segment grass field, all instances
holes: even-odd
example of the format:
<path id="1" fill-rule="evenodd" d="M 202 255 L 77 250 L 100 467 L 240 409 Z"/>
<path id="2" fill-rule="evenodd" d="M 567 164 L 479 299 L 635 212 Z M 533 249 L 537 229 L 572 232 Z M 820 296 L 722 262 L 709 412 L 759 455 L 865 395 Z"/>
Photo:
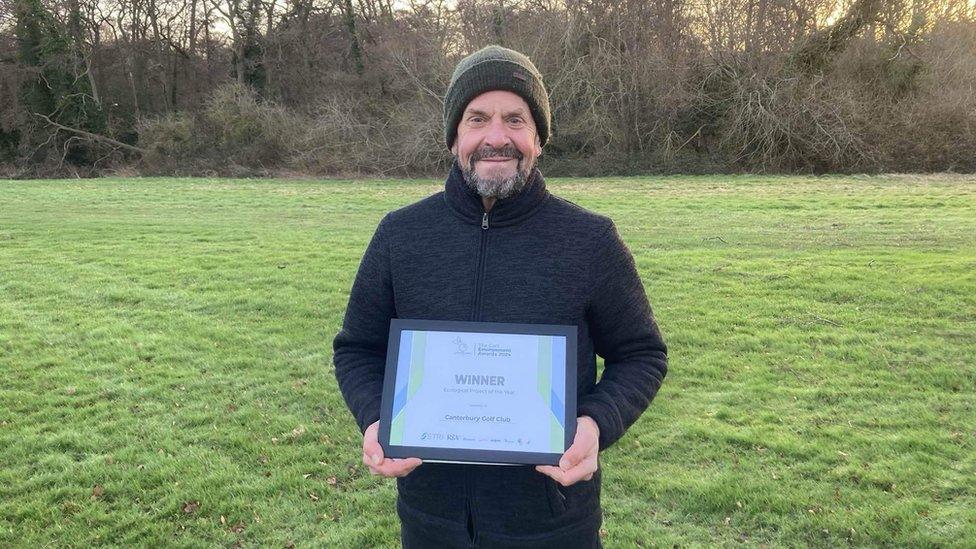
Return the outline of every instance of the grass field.
<path id="1" fill-rule="evenodd" d="M 331 346 L 361 254 L 382 214 L 442 189 L 443 182 L 164 179 L 0 181 L 0 547 L 167 546 L 354 547 L 395 546 L 399 542 L 394 483 L 370 476 L 359 463 L 361 438 L 339 394 L 331 366 Z M 973 176 L 792 178 L 740 176 L 549 180 L 551 191 L 613 218 L 634 255 L 670 351 L 670 372 L 654 404 L 620 442 L 602 454 L 607 547 L 747 545 L 976 547 L 976 180 Z"/>

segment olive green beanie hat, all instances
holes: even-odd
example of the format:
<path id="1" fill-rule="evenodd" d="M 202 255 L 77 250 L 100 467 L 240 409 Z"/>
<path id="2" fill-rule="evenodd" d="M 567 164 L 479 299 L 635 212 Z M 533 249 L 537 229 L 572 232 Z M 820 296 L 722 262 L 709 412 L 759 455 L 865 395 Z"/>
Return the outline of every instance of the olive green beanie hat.
<path id="1" fill-rule="evenodd" d="M 539 71 L 527 56 L 516 51 L 495 45 L 490 45 L 460 60 L 454 72 L 444 100 L 445 137 L 448 148 L 452 146 L 457 134 L 457 128 L 465 108 L 472 99 L 485 92 L 495 90 L 506 90 L 517 94 L 525 100 L 529 107 L 535 123 L 541 144 L 545 145 L 550 135 L 551 114 L 549 100 Z"/>

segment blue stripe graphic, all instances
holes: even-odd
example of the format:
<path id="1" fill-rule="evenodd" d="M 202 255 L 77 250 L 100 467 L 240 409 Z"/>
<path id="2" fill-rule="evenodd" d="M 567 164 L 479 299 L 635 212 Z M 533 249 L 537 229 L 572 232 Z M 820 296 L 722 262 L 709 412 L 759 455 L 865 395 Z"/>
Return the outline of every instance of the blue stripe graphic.
<path id="1" fill-rule="evenodd" d="M 565 394 L 565 387 L 566 341 L 565 336 L 552 336 L 552 372 L 551 376 L 552 382 L 552 396 L 550 400 L 552 413 L 561 425 L 565 428 L 564 417 L 566 415 L 565 406 L 559 395 Z"/>
<path id="2" fill-rule="evenodd" d="M 565 425 L 563 420 L 564 412 L 564 405 L 557 393 L 553 390 L 551 394 L 551 410 L 555 418 L 563 429 L 565 429 Z"/>

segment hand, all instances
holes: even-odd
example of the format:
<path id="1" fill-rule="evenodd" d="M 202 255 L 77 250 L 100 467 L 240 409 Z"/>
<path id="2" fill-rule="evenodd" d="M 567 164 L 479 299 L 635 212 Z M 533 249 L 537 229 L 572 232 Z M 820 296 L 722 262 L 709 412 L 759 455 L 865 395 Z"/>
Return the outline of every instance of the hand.
<path id="1" fill-rule="evenodd" d="M 364 433 L 363 442 L 363 462 L 369 469 L 372 475 L 380 475 L 384 477 L 402 477 L 408 474 L 423 463 L 419 458 L 384 458 L 383 450 L 378 441 L 379 421 L 370 425 Z"/>
<path id="2" fill-rule="evenodd" d="M 588 416 L 580 416 L 577 421 L 577 428 L 573 443 L 560 459 L 559 467 L 540 465 L 536 466 L 536 470 L 552 478 L 564 486 L 569 486 L 581 480 L 590 480 L 598 469 L 599 435 L 599 428 L 595 421 Z"/>

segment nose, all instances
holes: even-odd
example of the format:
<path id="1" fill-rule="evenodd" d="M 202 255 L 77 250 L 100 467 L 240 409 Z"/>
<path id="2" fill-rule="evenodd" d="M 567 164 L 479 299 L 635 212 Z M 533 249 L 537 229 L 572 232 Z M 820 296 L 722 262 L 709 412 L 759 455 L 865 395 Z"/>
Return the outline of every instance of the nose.
<path id="1" fill-rule="evenodd" d="M 496 149 L 506 146 L 510 141 L 508 136 L 506 127 L 503 121 L 498 117 L 493 117 L 490 123 L 484 138 L 484 143 Z"/>

